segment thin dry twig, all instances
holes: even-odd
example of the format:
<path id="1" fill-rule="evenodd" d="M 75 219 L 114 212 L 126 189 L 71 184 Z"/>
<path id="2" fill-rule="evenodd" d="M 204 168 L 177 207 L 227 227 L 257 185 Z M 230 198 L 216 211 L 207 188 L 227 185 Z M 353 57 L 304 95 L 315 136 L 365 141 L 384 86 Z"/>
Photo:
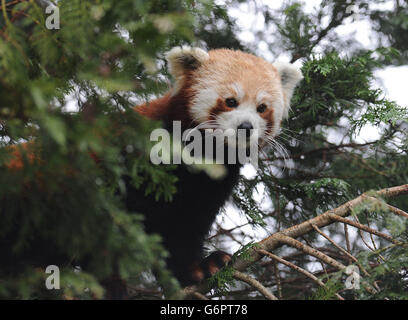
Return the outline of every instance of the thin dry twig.
<path id="1" fill-rule="evenodd" d="M 298 249 L 310 255 L 315 257 L 320 260 L 338 269 L 338 270 L 342 270 L 346 268 L 346 266 L 332 258 L 321 252 L 297 240 L 285 235 L 280 235 L 278 238 L 281 242 Z"/>
<path id="2" fill-rule="evenodd" d="M 315 225 L 312 225 L 313 228 L 321 235 L 325 238 L 334 246 L 342 252 L 358 265 L 359 267 L 367 277 L 369 274 L 361 265 L 358 261 L 358 259 L 356 258 L 339 245 L 327 235 L 322 231 Z"/>
<path id="3" fill-rule="evenodd" d="M 344 227 L 345 237 L 347 250 L 350 254 L 351 252 L 351 247 L 349 237 L 347 224 L 344 223 L 343 225 Z"/>
<path id="4" fill-rule="evenodd" d="M 364 193 L 358 197 L 345 203 L 338 207 L 299 224 L 275 233 L 259 242 L 254 246 L 255 248 L 250 250 L 244 259 L 237 258 L 231 266 L 235 271 L 242 271 L 258 261 L 264 256 L 255 250 L 258 249 L 262 249 L 270 252 L 286 243 L 282 241 L 284 235 L 285 236 L 294 239 L 302 236 L 314 230 L 312 226 L 314 224 L 320 228 L 331 224 L 338 221 L 333 216 L 342 217 L 348 216 L 353 208 L 358 205 L 367 200 L 368 196 L 372 196 L 372 192 L 368 195 Z M 375 192 L 375 195 L 383 197 L 393 197 L 408 194 L 408 184 L 382 189 Z M 187 294 L 193 291 L 208 292 L 211 288 L 208 282 L 206 282 L 200 285 L 188 287 L 184 289 L 184 293 Z M 337 265 L 339 263 L 333 259 Z M 344 267 L 341 263 L 342 268 Z"/>
<path id="5" fill-rule="evenodd" d="M 282 299 L 283 296 L 282 295 L 281 278 L 280 279 L 279 270 L 277 264 L 275 260 L 273 260 L 273 267 L 276 280 L 276 282 L 278 294 L 279 299 Z"/>
<path id="6" fill-rule="evenodd" d="M 278 300 L 278 298 L 274 295 L 257 280 L 250 276 L 246 274 L 236 270 L 234 270 L 233 275 L 233 277 L 237 279 L 245 282 L 253 287 L 263 295 L 266 299 L 273 300 Z"/>
<path id="7" fill-rule="evenodd" d="M 387 205 L 388 209 L 394 213 L 398 215 L 403 217 L 408 218 L 408 213 L 407 213 L 404 211 L 400 209 L 395 207 L 388 204 Z"/>
<path id="8" fill-rule="evenodd" d="M 278 256 L 274 255 L 274 254 L 262 249 L 256 251 L 264 255 L 269 257 L 275 261 L 279 262 L 301 273 L 311 279 L 315 282 L 321 287 L 325 287 L 325 284 L 319 279 L 316 276 L 302 268 L 290 262 L 285 260 Z M 336 297 L 340 300 L 345 300 L 340 295 L 336 293 Z"/>
<path id="9" fill-rule="evenodd" d="M 404 245 L 404 243 L 394 239 L 390 236 L 384 233 L 378 231 L 362 224 L 360 223 L 355 222 L 349 219 L 344 218 L 332 213 L 327 214 L 334 220 L 345 223 L 349 225 L 353 226 L 362 230 L 370 233 L 380 237 L 395 244 L 400 245 Z"/>

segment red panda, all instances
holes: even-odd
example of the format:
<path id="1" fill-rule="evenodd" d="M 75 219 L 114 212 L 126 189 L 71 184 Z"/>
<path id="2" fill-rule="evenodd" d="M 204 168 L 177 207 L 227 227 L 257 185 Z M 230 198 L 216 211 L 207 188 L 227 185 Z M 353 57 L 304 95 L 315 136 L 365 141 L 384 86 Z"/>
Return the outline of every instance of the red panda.
<path id="1" fill-rule="evenodd" d="M 135 108 L 137 112 L 146 117 L 163 121 L 165 129 L 171 129 L 174 121 L 180 121 L 183 131 L 208 123 L 222 130 L 231 130 L 236 133 L 240 129 L 245 131 L 246 137 L 244 145 L 237 144 L 232 140 L 228 140 L 224 147 L 235 149 L 245 148 L 252 143 L 262 146 L 275 137 L 279 132 L 281 121 L 288 115 L 289 105 L 295 87 L 302 78 L 300 70 L 291 64 L 283 63 L 273 65 L 260 58 L 244 52 L 224 49 L 212 50 L 208 52 L 198 48 L 178 47 L 169 51 L 166 56 L 170 71 L 175 80 L 174 87 L 162 97 Z M 178 178 L 176 185 L 177 191 L 171 202 L 156 201 L 153 196 L 146 196 L 143 188 L 135 188 L 128 177 L 124 177 L 127 192 L 123 201 L 129 212 L 143 213 L 145 217 L 144 223 L 147 232 L 159 234 L 162 238 L 163 244 L 170 254 L 167 263 L 168 267 L 183 286 L 196 283 L 215 273 L 231 259 L 229 254 L 217 251 L 203 259 L 203 247 L 204 241 L 220 209 L 231 194 L 238 181 L 242 163 L 225 163 L 226 174 L 219 179 L 214 179 L 202 171 L 192 171 L 184 164 L 178 165 L 174 173 Z M 23 165 L 22 157 L 13 151 L 15 158 L 8 164 L 9 169 L 20 170 Z M 116 296 L 124 296 L 121 291 Z M 37 160 L 29 157 L 29 161 Z M 255 130 L 258 134 L 252 134 Z"/>
<path id="2" fill-rule="evenodd" d="M 135 108 L 137 112 L 147 117 L 164 121 L 165 128 L 171 129 L 173 121 L 180 121 L 183 130 L 194 128 L 198 125 L 208 123 L 222 130 L 245 130 L 247 135 L 246 144 L 254 143 L 264 145 L 278 134 L 281 122 L 288 114 L 290 101 L 295 87 L 303 77 L 298 67 L 288 63 L 279 63 L 272 65 L 263 59 L 247 53 L 224 49 L 211 50 L 207 52 L 199 48 L 177 47 L 169 51 L 166 56 L 171 74 L 175 80 L 174 87 L 162 97 Z M 214 180 L 203 172 L 191 172 L 181 164 L 175 173 L 178 178 L 177 193 L 171 203 L 156 202 L 151 199 L 145 199 L 143 195 L 129 185 L 126 202 L 129 210 L 145 213 L 146 231 L 160 234 L 170 254 L 168 266 L 183 286 L 198 282 L 218 271 L 230 258 L 229 254 L 218 251 L 203 259 L 203 243 L 218 212 L 230 195 L 238 181 L 241 164 L 231 164 L 225 163 L 227 173 L 222 179 Z M 231 144 L 225 148 L 246 148 L 248 145 Z M 258 134 L 252 135 L 251 130 L 256 130 Z"/>

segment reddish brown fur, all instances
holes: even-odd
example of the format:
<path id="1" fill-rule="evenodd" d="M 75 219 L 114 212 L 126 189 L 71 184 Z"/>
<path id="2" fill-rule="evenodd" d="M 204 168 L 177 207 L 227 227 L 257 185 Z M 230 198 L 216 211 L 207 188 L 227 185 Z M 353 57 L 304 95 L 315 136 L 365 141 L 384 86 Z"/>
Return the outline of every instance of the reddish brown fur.
<path id="1" fill-rule="evenodd" d="M 209 120 L 215 120 L 217 115 L 218 116 L 220 113 L 227 112 L 232 110 L 234 109 L 229 108 L 223 100 L 219 98 L 217 101 L 216 105 L 210 110 L 209 116 Z"/>
<path id="2" fill-rule="evenodd" d="M 12 159 L 8 162 L 5 164 L 7 168 L 11 170 L 12 171 L 18 171 L 24 168 L 24 157 L 22 152 L 18 149 L 19 147 L 25 150 L 25 154 L 29 163 L 33 163 L 36 159 L 36 157 L 33 151 L 31 145 L 33 145 L 29 142 L 26 143 L 24 143 L 17 145 L 13 145 L 9 147 L 11 149 L 10 152 Z"/>
<path id="3" fill-rule="evenodd" d="M 192 87 L 193 80 L 191 79 L 191 75 L 187 75 L 180 90 L 176 94 L 172 96 L 171 91 L 167 92 L 164 96 L 134 108 L 138 113 L 151 119 L 163 120 L 167 126 L 173 121 L 177 120 L 181 121 L 183 130 L 190 128 L 196 125 L 188 111 L 189 106 L 194 94 Z"/>
<path id="4" fill-rule="evenodd" d="M 190 269 L 192 277 L 197 283 L 202 281 L 205 277 L 204 271 L 203 271 L 201 267 L 200 267 L 198 262 L 195 262 L 191 267 L 191 269 Z"/>
<path id="5" fill-rule="evenodd" d="M 272 129 L 274 125 L 274 110 L 272 107 L 268 107 L 265 112 L 261 113 L 260 114 L 260 115 L 267 123 L 266 135 L 268 135 L 272 133 Z"/>

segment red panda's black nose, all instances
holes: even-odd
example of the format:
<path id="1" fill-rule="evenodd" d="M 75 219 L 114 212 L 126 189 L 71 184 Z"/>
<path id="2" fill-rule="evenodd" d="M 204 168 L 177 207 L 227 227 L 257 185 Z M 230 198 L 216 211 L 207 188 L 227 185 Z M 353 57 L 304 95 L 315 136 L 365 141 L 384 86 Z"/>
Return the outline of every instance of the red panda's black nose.
<path id="1" fill-rule="evenodd" d="M 248 121 L 246 121 L 242 123 L 237 127 L 237 129 L 241 129 L 245 130 L 246 137 L 249 138 L 251 134 L 251 131 L 253 128 L 252 124 Z"/>

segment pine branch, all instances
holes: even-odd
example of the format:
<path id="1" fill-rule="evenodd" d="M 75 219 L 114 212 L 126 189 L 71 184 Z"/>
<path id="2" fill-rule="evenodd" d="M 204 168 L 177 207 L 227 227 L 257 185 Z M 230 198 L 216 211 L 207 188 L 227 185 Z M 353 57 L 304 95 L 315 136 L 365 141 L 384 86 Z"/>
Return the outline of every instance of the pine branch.
<path id="1" fill-rule="evenodd" d="M 311 248 L 294 239 L 301 237 L 315 230 L 313 226 L 320 228 L 324 227 L 336 222 L 340 222 L 355 226 L 360 229 L 380 236 L 388 240 L 397 245 L 401 245 L 402 243 L 393 239 L 387 235 L 360 224 L 344 218 L 349 215 L 354 208 L 365 201 L 374 199 L 378 201 L 376 198 L 372 197 L 372 193 L 369 194 L 365 193 L 354 199 L 340 206 L 299 224 L 275 233 L 259 242 L 248 253 L 245 258 L 238 258 L 231 267 L 236 271 L 243 271 L 261 259 L 265 255 L 260 253 L 260 250 L 270 252 L 286 244 L 297 247 L 323 260 L 329 264 L 340 270 L 345 268 L 345 266 L 317 250 Z M 408 194 L 408 184 L 382 189 L 375 192 L 375 195 L 387 198 Z M 194 292 L 207 292 L 211 289 L 208 282 L 196 286 L 186 287 L 184 290 L 184 295 L 190 295 Z"/>
<path id="2" fill-rule="evenodd" d="M 358 261 L 358 259 L 356 258 L 340 246 L 332 239 L 322 231 L 315 225 L 312 225 L 313 227 L 316 231 L 317 232 L 325 238 L 334 246 L 342 252 L 348 257 L 355 263 L 359 266 L 360 270 L 362 270 L 365 275 L 369 276 L 369 274 L 361 265 Z"/>
<path id="3" fill-rule="evenodd" d="M 325 284 L 319 279 L 311 273 L 304 269 L 299 267 L 292 263 L 283 259 L 280 257 L 269 252 L 265 250 L 257 250 L 258 252 L 275 260 L 303 274 L 314 281 L 315 282 L 321 287 L 325 287 Z M 336 297 L 340 300 L 345 300 L 338 294 L 336 294 Z"/>
<path id="4" fill-rule="evenodd" d="M 333 220 L 337 221 L 342 222 L 355 227 L 359 229 L 378 236 L 395 244 L 400 245 L 405 244 L 401 242 L 393 239 L 392 237 L 388 235 L 361 224 L 348 219 L 342 217 L 332 213 L 329 213 L 329 215 Z"/>
<path id="5" fill-rule="evenodd" d="M 277 297 L 272 294 L 268 289 L 263 286 L 260 282 L 246 274 L 236 270 L 234 270 L 233 275 L 233 277 L 237 279 L 245 282 L 253 287 L 262 294 L 266 298 L 270 300 L 278 300 Z"/>

